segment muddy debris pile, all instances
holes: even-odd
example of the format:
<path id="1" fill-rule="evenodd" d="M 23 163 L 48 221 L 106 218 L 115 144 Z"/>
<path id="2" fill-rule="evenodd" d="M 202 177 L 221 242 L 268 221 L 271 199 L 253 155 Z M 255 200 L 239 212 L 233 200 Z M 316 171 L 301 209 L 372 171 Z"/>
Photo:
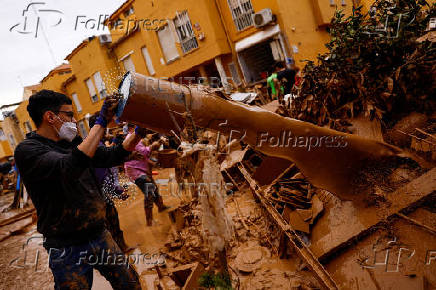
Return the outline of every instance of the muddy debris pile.
<path id="1" fill-rule="evenodd" d="M 172 267 L 196 262 L 200 262 L 205 268 L 215 269 L 217 265 L 216 257 L 212 254 L 207 243 L 204 238 L 202 230 L 201 206 L 197 200 L 194 200 L 189 203 L 180 206 L 170 212 L 170 219 L 174 222 L 174 226 L 162 251 L 167 255 L 167 264 Z M 234 224 L 235 234 L 231 242 L 232 247 L 240 243 L 246 242 L 251 237 L 256 236 L 261 238 L 267 235 L 262 219 L 262 213 L 253 211 L 250 211 L 250 215 L 243 218 L 239 215 L 232 216 L 232 220 Z M 226 206 L 236 207 L 231 205 L 233 201 L 233 197 L 227 200 Z"/>
<path id="2" fill-rule="evenodd" d="M 196 200 L 183 205 L 174 210 L 171 211 L 170 216 L 173 221 L 176 225 L 169 234 L 168 240 L 165 244 L 163 251 L 167 256 L 167 263 L 171 266 L 178 266 L 195 262 L 196 261 L 207 267 L 210 263 L 208 246 L 203 239 L 201 232 L 201 225 L 200 206 Z"/>
<path id="3" fill-rule="evenodd" d="M 225 206 L 230 216 L 233 224 L 234 234 L 227 247 L 227 260 L 229 272 L 234 289 L 319 289 L 319 284 L 311 272 L 307 270 L 305 263 L 290 249 L 288 249 L 288 256 L 292 256 L 292 260 L 280 260 L 279 253 L 281 232 L 258 205 L 247 187 L 243 187 L 240 191 L 236 191 L 227 196 Z M 195 200 L 182 205 L 169 213 L 174 226 L 164 247 L 161 251 L 165 254 L 168 271 L 198 262 L 204 273 L 216 273 L 220 268 L 219 256 L 212 254 L 202 231 L 201 205 Z"/>

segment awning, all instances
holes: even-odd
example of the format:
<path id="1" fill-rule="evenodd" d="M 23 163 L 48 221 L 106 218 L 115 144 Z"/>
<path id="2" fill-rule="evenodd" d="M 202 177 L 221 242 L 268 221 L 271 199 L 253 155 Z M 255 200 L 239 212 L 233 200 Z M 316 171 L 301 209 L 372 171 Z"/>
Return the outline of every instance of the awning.
<path id="1" fill-rule="evenodd" d="M 264 41 L 274 36 L 280 32 L 280 28 L 278 24 L 276 25 L 268 28 L 264 30 L 258 32 L 241 40 L 236 43 L 235 48 L 237 52 L 239 52 L 248 48 L 254 45 Z"/>

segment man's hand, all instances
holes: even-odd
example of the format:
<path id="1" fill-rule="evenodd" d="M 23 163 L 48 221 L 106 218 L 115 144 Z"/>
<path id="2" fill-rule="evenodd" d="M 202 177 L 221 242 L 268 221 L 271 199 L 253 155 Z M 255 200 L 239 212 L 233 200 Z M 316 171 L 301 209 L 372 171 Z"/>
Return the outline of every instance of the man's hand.
<path id="1" fill-rule="evenodd" d="M 116 112 L 116 109 L 121 98 L 121 94 L 115 93 L 113 95 L 107 96 L 103 104 L 102 108 L 100 112 L 100 115 L 106 118 L 107 121 L 111 121 L 114 116 Z"/>
<path id="2" fill-rule="evenodd" d="M 160 143 L 166 146 L 169 146 L 169 142 L 168 138 L 165 137 L 165 136 L 161 136 L 159 141 Z"/>
<path id="3" fill-rule="evenodd" d="M 127 138 L 124 140 L 123 144 L 123 148 L 128 151 L 134 151 L 136 146 L 146 134 L 146 129 L 136 126 L 135 130 L 135 134 L 129 134 Z"/>
<path id="4" fill-rule="evenodd" d="M 90 131 L 88 135 L 85 139 L 77 148 L 90 158 L 93 158 L 98 146 L 101 139 L 104 135 L 105 129 L 114 116 L 115 112 L 120 99 L 120 94 L 114 94 L 107 97 L 104 102 L 98 117 L 96 119 L 95 124 L 100 126 L 94 126 Z"/>
<path id="5" fill-rule="evenodd" d="M 135 134 L 142 138 L 145 138 L 147 134 L 147 129 L 137 126 L 136 126 L 135 130 Z"/>
<path id="6" fill-rule="evenodd" d="M 117 93 L 116 93 L 109 96 L 107 96 L 104 102 L 99 115 L 96 120 L 95 124 L 101 125 L 103 127 L 107 127 L 107 125 L 113 118 L 115 114 L 116 110 L 117 107 L 121 97 L 121 95 Z"/>

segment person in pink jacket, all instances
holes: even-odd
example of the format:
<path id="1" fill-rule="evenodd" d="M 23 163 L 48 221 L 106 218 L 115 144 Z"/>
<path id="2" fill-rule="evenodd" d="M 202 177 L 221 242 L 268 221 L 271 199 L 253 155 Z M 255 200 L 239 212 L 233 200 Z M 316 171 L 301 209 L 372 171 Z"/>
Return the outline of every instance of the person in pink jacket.
<path id="1" fill-rule="evenodd" d="M 158 188 L 152 176 L 152 167 L 156 164 L 158 160 L 152 157 L 152 152 L 160 147 L 167 140 L 163 137 L 158 141 L 154 142 L 151 146 L 147 146 L 144 139 L 139 142 L 135 147 L 135 151 L 143 156 L 143 159 L 139 160 L 132 160 L 124 163 L 125 172 L 129 179 L 133 182 L 140 188 L 144 195 L 144 206 L 147 226 L 152 226 L 152 222 L 153 218 L 152 213 L 153 207 L 153 203 L 156 203 L 159 212 L 166 210 L 168 207 L 164 205 L 162 197 L 160 196 Z"/>

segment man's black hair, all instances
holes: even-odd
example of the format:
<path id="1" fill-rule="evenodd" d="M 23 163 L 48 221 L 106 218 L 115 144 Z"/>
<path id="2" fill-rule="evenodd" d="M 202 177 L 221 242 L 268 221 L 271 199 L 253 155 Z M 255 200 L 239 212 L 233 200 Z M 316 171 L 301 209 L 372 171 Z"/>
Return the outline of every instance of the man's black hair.
<path id="1" fill-rule="evenodd" d="M 44 112 L 51 111 L 55 112 L 59 111 L 62 105 L 72 105 L 72 102 L 70 98 L 63 94 L 49 90 L 42 90 L 32 95 L 29 99 L 29 103 L 27 107 L 27 111 L 37 127 L 39 127 L 42 123 Z"/>

